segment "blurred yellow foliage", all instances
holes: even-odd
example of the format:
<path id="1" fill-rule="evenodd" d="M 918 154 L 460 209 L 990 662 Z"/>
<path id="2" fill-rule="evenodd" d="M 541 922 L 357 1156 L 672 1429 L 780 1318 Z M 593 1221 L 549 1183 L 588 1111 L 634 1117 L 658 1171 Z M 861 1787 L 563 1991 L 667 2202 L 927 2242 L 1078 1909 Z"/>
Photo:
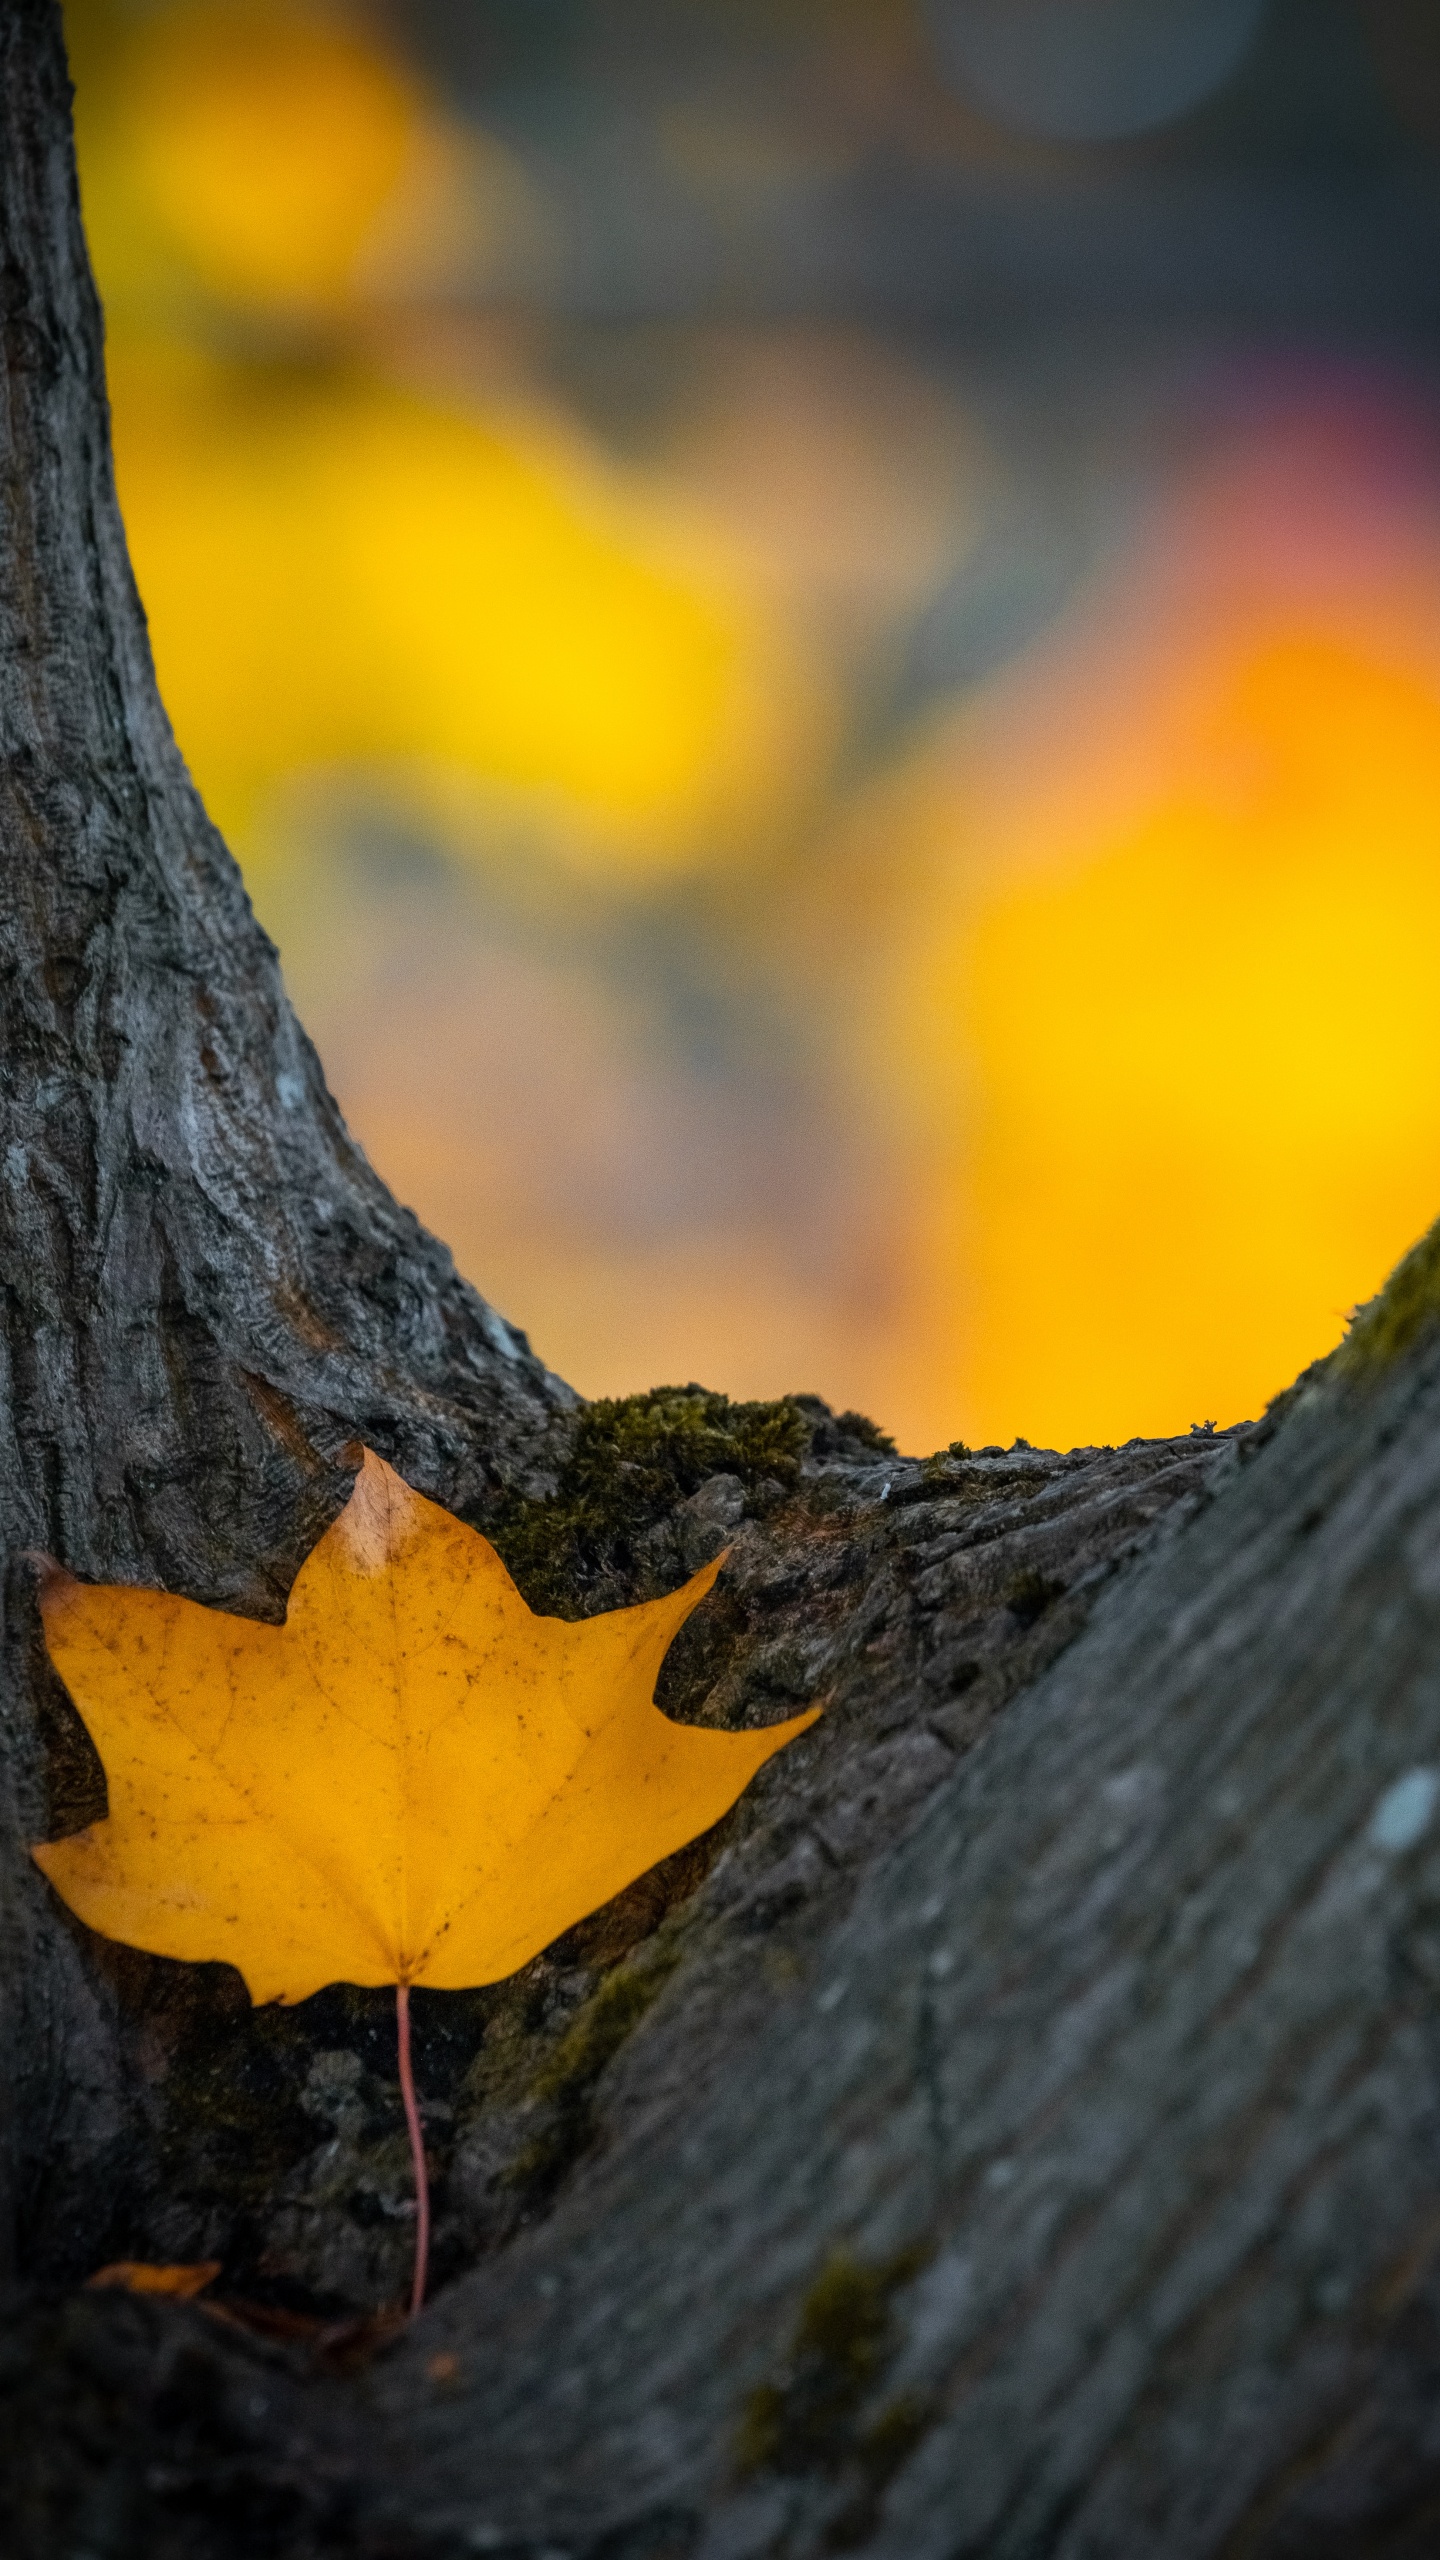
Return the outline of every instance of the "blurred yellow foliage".
<path id="1" fill-rule="evenodd" d="M 524 842 L 630 895 L 704 865 L 734 867 L 731 923 L 805 1053 L 853 1200 L 832 1227 L 795 1189 L 758 1120 L 747 1135 L 755 1181 L 695 1206 L 683 1072 L 636 998 L 583 956 L 578 907 L 506 1035 L 526 1066 L 509 1117 L 464 1106 L 499 1070 L 466 1047 L 475 991 L 385 975 L 386 1034 L 351 1035 L 355 996 L 303 817 L 288 827 L 286 959 L 357 1125 L 387 1174 L 583 1388 L 609 1393 L 692 1372 L 756 1395 L 805 1384 L 872 1409 L 913 1446 L 952 1436 L 1077 1440 L 1249 1413 L 1318 1351 L 1440 1206 L 1440 652 L 1433 465 L 1408 463 L 1403 406 L 1306 377 L 1288 425 L 1250 416 L 1214 483 L 1159 508 L 1106 592 L 1083 593 L 1010 668 L 955 696 L 867 787 L 853 765 L 822 806 L 839 699 L 982 533 L 986 490 L 1005 476 L 952 391 L 854 331 L 709 332 L 672 450 L 630 470 L 604 458 L 516 347 L 504 397 L 455 390 L 484 336 L 474 278 L 547 221 L 518 154 L 447 115 L 358 15 L 300 0 L 68 0 L 86 211 L 108 314 L 120 489 L 165 694 L 183 750 L 255 879 L 295 777 L 332 777 L 449 846 Z M 578 1177 L 537 1193 L 539 1140 L 558 1163 L 612 1149 L 617 1199 L 692 1202 L 587 1225 Z M 721 122 L 706 136 L 749 190 L 765 172 Z M 384 362 L 407 291 L 417 314 L 406 382 Z M 463 287 L 447 325 L 425 298 L 452 258 Z"/>
<path id="2" fill-rule="evenodd" d="M 709 563 L 699 569 L 578 451 L 518 418 L 496 424 L 347 371 L 238 370 L 190 351 L 144 349 L 112 363 L 118 479 L 164 693 L 179 737 L 219 821 L 244 836 L 258 793 L 287 774 L 319 766 L 402 767 L 421 796 L 445 766 L 482 788 L 535 797 L 561 835 L 624 865 L 672 865 L 777 783 L 784 725 L 760 619 Z"/>
<path id="3" fill-rule="evenodd" d="M 419 124 L 421 99 L 396 66 L 339 19 L 274 0 L 190 0 L 150 15 L 130 56 L 127 109 L 141 182 L 174 243 L 208 286 L 228 296 L 271 303 L 327 301 L 345 294 L 371 226 L 401 176 Z"/>
<path id="4" fill-rule="evenodd" d="M 1294 629 L 1242 635 L 1166 670 L 1153 699 L 1093 706 L 1112 734 L 1088 772 L 1048 775 L 1039 839 L 1016 832 L 988 888 L 959 902 L 903 993 L 903 1010 L 954 1137 L 923 1250 L 931 1279 L 926 1333 L 949 1373 L 947 1411 L 972 1439 L 1025 1435 L 1059 1445 L 1253 1414 L 1308 1360 L 1334 1346 L 1352 1302 L 1370 1293 L 1433 1214 L 1440 1191 L 1440 690 L 1424 665 L 1367 656 L 1333 635 Z M 1158 727 L 1148 788 L 1139 792 L 1125 717 Z"/>
<path id="5" fill-rule="evenodd" d="M 263 798 L 294 775 L 347 767 L 454 839 L 498 812 L 590 867 L 642 877 L 704 859 L 783 792 L 817 701 L 739 565 L 699 515 L 629 482 L 536 396 L 486 406 L 403 386 L 365 352 L 363 294 L 397 290 L 397 252 L 424 278 L 445 256 L 422 232 L 525 215 L 524 188 L 486 136 L 456 136 L 369 35 L 334 12 L 268 0 L 179 0 L 134 20 L 103 0 L 70 0 L 83 192 L 109 324 L 109 365 L 121 499 L 166 701 L 203 793 L 254 869 Z"/>

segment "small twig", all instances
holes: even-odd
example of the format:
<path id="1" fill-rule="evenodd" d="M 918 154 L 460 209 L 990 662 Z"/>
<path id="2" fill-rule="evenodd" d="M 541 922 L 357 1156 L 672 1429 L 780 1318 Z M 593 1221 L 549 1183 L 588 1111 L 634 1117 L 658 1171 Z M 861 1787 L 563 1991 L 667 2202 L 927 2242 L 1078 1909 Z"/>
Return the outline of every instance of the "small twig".
<path id="1" fill-rule="evenodd" d="M 402 1981 L 396 1985 L 396 1999 L 400 2081 L 414 2170 L 417 2205 L 416 2239 L 410 2317 L 416 2316 L 424 2302 L 428 2261 L 430 2210 L 428 2174 L 419 2109 L 416 2098 L 411 2062 L 409 2004 L 409 1984 Z"/>

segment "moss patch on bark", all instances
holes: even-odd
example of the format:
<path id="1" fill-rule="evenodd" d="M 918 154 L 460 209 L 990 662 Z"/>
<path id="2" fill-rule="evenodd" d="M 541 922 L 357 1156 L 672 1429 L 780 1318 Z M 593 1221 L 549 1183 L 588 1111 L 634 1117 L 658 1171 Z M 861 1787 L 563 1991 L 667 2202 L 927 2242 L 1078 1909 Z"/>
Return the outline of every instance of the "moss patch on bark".
<path id="1" fill-rule="evenodd" d="M 543 1501 L 507 1496 L 483 1524 L 532 1609 L 572 1618 L 597 1605 L 612 1605 L 607 1586 L 634 1569 L 636 1542 L 711 1477 L 722 1473 L 738 1477 L 752 1506 L 763 1510 L 795 1487 L 811 1428 L 797 1401 L 739 1402 L 693 1384 L 658 1388 L 622 1399 L 600 1399 L 583 1409 L 554 1494 Z"/>
<path id="2" fill-rule="evenodd" d="M 1440 1224 L 1439 1220 L 1399 1263 L 1381 1293 L 1357 1311 L 1336 1357 L 1336 1368 L 1343 1377 L 1371 1376 L 1388 1368 L 1440 1322 Z"/>

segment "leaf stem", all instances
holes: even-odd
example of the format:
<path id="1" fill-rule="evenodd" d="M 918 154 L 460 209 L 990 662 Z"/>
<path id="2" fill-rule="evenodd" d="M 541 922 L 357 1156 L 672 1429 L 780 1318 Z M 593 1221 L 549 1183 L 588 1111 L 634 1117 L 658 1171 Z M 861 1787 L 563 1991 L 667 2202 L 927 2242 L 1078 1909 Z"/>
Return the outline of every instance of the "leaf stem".
<path id="1" fill-rule="evenodd" d="M 416 2239 L 410 2315 L 413 2319 L 424 2303 L 428 2262 L 430 2222 L 429 2183 L 421 2122 L 412 2073 L 409 2004 L 409 1984 L 402 1981 L 396 1987 L 399 2072 L 413 2164 L 417 2205 Z"/>

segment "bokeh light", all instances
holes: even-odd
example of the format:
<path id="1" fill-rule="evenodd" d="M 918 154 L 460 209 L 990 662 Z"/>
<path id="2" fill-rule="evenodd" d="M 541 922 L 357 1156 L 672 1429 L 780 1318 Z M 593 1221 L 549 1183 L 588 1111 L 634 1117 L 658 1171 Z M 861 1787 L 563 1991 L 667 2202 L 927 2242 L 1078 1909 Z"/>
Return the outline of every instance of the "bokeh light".
<path id="1" fill-rule="evenodd" d="M 419 808 L 461 782 L 555 827 L 577 854 L 633 869 L 685 863 L 703 832 L 738 822 L 781 786 L 780 753 L 804 726 L 804 672 L 776 659 L 759 610 L 725 569 L 718 542 L 692 538 L 632 496 L 544 419 L 478 414 L 374 377 L 186 357 L 167 366 L 152 351 L 112 361 L 118 470 L 169 709 L 219 820 L 243 841 L 265 788 L 306 769 L 367 766 L 402 783 Z"/>
<path id="2" fill-rule="evenodd" d="M 134 125 L 136 178 L 177 250 L 214 291 L 261 305 L 331 301 L 350 292 L 363 249 L 419 141 L 420 101 L 395 64 L 342 24 L 240 0 L 210 0 L 210 4 L 166 8 L 147 21 L 130 57 L 127 108 Z"/>
<path id="3" fill-rule="evenodd" d="M 1192 110 L 1233 72 L 1256 34 L 1265 0 L 928 0 L 939 52 L 987 111 L 1023 129 L 1066 140 L 1105 141 L 1147 130 Z"/>
<path id="4" fill-rule="evenodd" d="M 1431 14 L 1344 0 L 1134 8 L 1117 0 L 795 0 L 766 13 L 632 0 L 412 0 L 402 12 L 262 0 L 68 0 L 86 209 L 107 315 L 121 497 L 176 734 L 238 853 L 346 1113 L 383 1172 L 553 1364 L 591 1394 L 693 1375 L 742 1395 L 808 1388 L 873 1412 L 905 1442 L 1114 1439 L 1251 1413 L 1334 1339 L 1440 1201 L 1440 390 L 1430 358 L 1440 257 L 1440 34 Z"/>

